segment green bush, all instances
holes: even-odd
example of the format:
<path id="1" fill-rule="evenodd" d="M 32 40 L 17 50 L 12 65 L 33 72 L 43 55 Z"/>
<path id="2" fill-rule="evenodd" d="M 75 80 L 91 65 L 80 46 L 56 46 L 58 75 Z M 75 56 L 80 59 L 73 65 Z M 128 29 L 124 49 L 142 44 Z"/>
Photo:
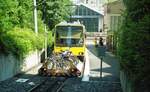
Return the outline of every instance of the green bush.
<path id="1" fill-rule="evenodd" d="M 120 59 L 121 69 L 127 73 L 128 75 L 128 76 L 132 82 L 133 90 L 134 88 L 133 92 L 150 92 L 150 87 L 149 89 L 150 82 L 149 84 L 150 78 L 150 74 L 149 76 L 150 70 L 150 29 L 150 9 L 149 4 L 150 6 L 150 1 L 148 0 L 123 0 L 126 7 L 126 10 L 122 27 L 120 33 L 119 31 L 118 51 L 117 49 L 118 53 Z"/>
<path id="2" fill-rule="evenodd" d="M 32 30 L 25 28 L 24 29 L 18 28 L 14 28 L 14 30 L 13 31 L 9 31 L 3 34 L 0 38 L 1 40 L 0 39 L 1 45 L 1 51 L 5 52 L 6 53 L 12 53 L 18 57 L 22 56 L 24 57 L 32 51 L 36 49 L 42 49 L 44 46 L 44 36 L 41 34 L 40 34 L 37 36 Z M 3 49 L 2 47 L 3 45 Z"/>
<path id="3" fill-rule="evenodd" d="M 149 74 L 150 72 L 150 36 L 150 14 L 145 14 L 147 15 L 141 15 L 144 17 L 137 20 L 139 21 L 135 21 L 131 19 L 132 18 L 127 15 L 126 16 L 123 25 L 121 29 L 122 29 L 119 34 L 119 39 L 118 54 L 120 58 L 121 69 L 128 73 L 129 77 L 133 82 L 135 90 L 133 91 L 136 92 L 140 92 L 143 90 L 149 90 L 148 92 L 150 91 L 148 87 L 150 78 Z M 136 90 L 137 89 L 139 90 Z"/>
<path id="4" fill-rule="evenodd" d="M 33 32 L 34 28 L 33 9 L 33 0 L 26 0 L 28 1 L 22 0 L 0 0 L 0 53 L 4 53 L 6 54 L 11 53 L 15 55 L 19 58 L 21 56 L 25 57 L 28 53 L 36 49 L 39 49 L 44 48 L 44 40 L 45 36 L 44 25 L 42 19 L 43 14 L 42 11 L 38 11 L 38 30 L 39 34 L 37 35 Z M 49 32 L 48 35 L 48 39 L 49 39 L 48 43 L 50 46 L 52 41 L 51 38 L 51 32 Z M 42 4 L 39 4 L 41 5 L 37 7 L 39 8 L 40 6 L 42 10 Z M 58 4 L 62 4 L 61 2 Z M 63 8 L 59 8 L 57 9 L 61 9 Z M 54 1 L 49 1 L 52 2 Z M 51 10 L 53 10 L 52 8 Z M 52 15 L 54 15 L 53 13 Z M 49 25 L 48 23 L 47 25 Z"/>

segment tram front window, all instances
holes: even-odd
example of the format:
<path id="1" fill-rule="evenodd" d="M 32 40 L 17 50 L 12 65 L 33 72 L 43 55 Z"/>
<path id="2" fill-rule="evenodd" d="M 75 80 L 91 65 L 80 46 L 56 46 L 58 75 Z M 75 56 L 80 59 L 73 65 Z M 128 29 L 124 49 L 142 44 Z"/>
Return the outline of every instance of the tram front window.
<path id="1" fill-rule="evenodd" d="M 61 46 L 72 47 L 76 47 L 83 46 L 83 29 L 82 31 L 83 28 L 79 26 L 60 26 L 56 28 L 56 46 Z"/>
<path id="2" fill-rule="evenodd" d="M 65 39 L 64 38 L 62 39 L 63 38 L 59 39 L 56 41 L 56 45 L 59 46 L 73 47 L 78 47 L 83 46 L 83 40 L 79 39 L 69 39 L 71 38 Z"/>

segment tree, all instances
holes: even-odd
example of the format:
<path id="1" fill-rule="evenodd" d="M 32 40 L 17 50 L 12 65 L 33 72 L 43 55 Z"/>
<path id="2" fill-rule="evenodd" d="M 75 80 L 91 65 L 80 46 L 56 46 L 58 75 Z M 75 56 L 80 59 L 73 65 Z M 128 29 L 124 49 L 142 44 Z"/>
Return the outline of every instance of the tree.
<path id="1" fill-rule="evenodd" d="M 2 30 L 6 31 L 10 30 L 10 29 L 15 27 L 16 26 L 22 27 L 22 28 L 26 26 L 27 27 L 33 28 L 32 13 L 33 15 L 32 10 L 32 0 L 26 0 L 28 1 L 22 0 L 0 0 L 0 24 L 1 32 Z"/>
<path id="2" fill-rule="evenodd" d="M 0 53 L 13 53 L 13 54 L 18 56 L 19 58 L 19 55 L 23 55 L 30 53 L 28 52 L 36 49 L 34 48 L 38 48 L 38 49 L 43 47 L 43 37 L 40 33 L 37 38 L 33 31 L 34 27 L 33 16 L 33 1 L 31 0 L 0 0 Z M 41 20 L 39 17 L 39 22 L 41 22 Z M 40 26 L 42 25 L 41 23 Z"/>
<path id="3" fill-rule="evenodd" d="M 47 25 L 48 25 L 50 29 L 53 29 L 56 24 L 63 20 L 68 18 L 69 15 L 67 10 L 70 8 L 65 6 L 72 3 L 69 1 L 71 0 L 46 0 L 46 1 L 45 5 L 43 1 L 43 4 L 40 5 L 38 9 L 42 11 L 43 13 L 43 20 L 45 15 L 46 20 L 47 21 L 45 21 Z M 45 12 L 43 12 L 44 6 L 46 8 Z M 42 0 L 37 1 L 40 2 L 42 2 Z"/>

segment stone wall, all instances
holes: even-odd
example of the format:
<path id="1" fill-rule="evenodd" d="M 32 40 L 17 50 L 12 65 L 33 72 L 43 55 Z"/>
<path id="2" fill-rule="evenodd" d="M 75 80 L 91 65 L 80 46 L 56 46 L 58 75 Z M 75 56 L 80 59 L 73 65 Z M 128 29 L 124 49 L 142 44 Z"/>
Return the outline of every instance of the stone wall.
<path id="1" fill-rule="evenodd" d="M 27 56 L 25 59 L 19 59 L 19 60 L 15 58 L 12 54 L 7 55 L 7 56 L 3 54 L 0 54 L 0 81 L 2 81 L 9 78 L 14 76 L 15 75 L 19 73 L 25 72 L 29 70 L 33 67 L 39 64 L 41 60 L 41 57 L 42 51 L 38 52 L 40 51 L 34 51 L 34 52 L 28 55 Z"/>

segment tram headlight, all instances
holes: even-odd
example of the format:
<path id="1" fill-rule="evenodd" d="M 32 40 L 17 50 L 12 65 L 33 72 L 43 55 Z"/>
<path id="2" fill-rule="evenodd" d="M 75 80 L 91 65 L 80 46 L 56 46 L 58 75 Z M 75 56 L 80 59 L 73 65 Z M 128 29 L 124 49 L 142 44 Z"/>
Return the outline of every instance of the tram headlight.
<path id="1" fill-rule="evenodd" d="M 79 55 L 84 55 L 84 53 L 83 52 L 79 52 Z"/>
<path id="2" fill-rule="evenodd" d="M 82 53 L 81 51 L 81 55 L 84 55 L 83 51 Z"/>

